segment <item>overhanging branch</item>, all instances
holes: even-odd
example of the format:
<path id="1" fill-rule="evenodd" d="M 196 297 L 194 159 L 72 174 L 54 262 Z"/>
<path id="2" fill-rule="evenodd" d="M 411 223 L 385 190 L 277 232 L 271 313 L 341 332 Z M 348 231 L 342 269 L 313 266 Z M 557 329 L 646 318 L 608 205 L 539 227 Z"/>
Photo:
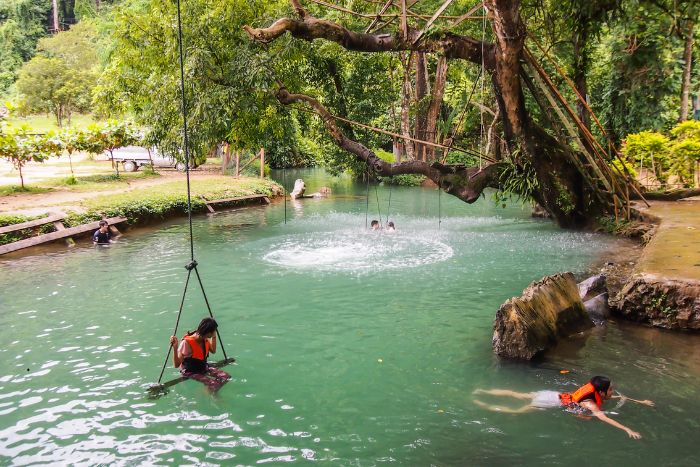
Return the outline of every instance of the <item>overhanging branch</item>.
<path id="1" fill-rule="evenodd" d="M 495 65 L 494 48 L 492 44 L 486 44 L 476 39 L 447 32 L 442 33 L 430 38 L 424 38 L 419 42 L 415 44 L 421 33 L 409 27 L 406 37 L 401 34 L 371 34 L 354 32 L 334 22 L 318 19 L 310 15 L 302 9 L 303 14 L 297 10 L 301 19 L 285 18 L 279 19 L 267 28 L 253 28 L 247 25 L 243 28 L 251 38 L 257 42 L 268 43 L 288 32 L 294 37 L 310 41 L 318 39 L 324 39 L 337 43 L 349 51 L 368 52 L 420 51 L 440 54 L 450 59 L 464 59 L 482 65 L 482 52 L 485 69 L 494 71 Z M 299 5 L 295 0 L 294 5 Z"/>
<path id="2" fill-rule="evenodd" d="M 280 103 L 287 105 L 295 103 L 300 103 L 310 106 L 321 118 L 327 130 L 337 146 L 347 151 L 368 164 L 377 175 L 384 176 L 391 176 L 407 174 L 423 175 L 439 185 L 444 191 L 457 197 L 468 203 L 472 203 L 476 201 L 486 187 L 497 187 L 498 177 L 500 168 L 500 164 L 491 164 L 482 168 L 472 167 L 444 165 L 437 162 L 430 164 L 417 160 L 413 160 L 392 164 L 380 158 L 370 149 L 358 142 L 347 138 L 336 123 L 335 118 L 322 104 L 312 97 L 302 94 L 293 94 L 283 87 L 277 91 L 276 96 Z"/>

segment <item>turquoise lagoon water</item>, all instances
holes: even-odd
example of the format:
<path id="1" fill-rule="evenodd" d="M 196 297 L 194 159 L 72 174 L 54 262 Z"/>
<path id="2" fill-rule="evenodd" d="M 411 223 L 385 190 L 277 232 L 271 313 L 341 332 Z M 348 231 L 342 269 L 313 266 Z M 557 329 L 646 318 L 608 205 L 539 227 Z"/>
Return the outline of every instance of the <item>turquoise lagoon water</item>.
<path id="1" fill-rule="evenodd" d="M 498 305 L 543 275 L 568 270 L 583 277 L 603 253 L 618 242 L 602 235 L 563 231 L 546 221 L 534 220 L 518 205 L 498 209 L 488 198 L 470 206 L 443 194 L 440 198 L 433 188 L 393 188 L 390 217 L 399 227 L 394 234 L 365 231 L 365 186 L 312 171 L 288 172 L 286 185 L 303 175 L 311 192 L 323 184 L 333 188 L 332 198 L 288 203 L 286 225 L 284 203 L 195 217 L 194 231 L 199 268 L 228 353 L 239 361 L 226 369 L 234 378 L 213 398 L 197 382 L 183 382 L 159 399 L 149 399 L 144 388 L 157 380 L 176 318 L 188 260 L 187 224 L 183 218 L 148 230 L 132 231 L 107 249 L 81 244 L 70 250 L 61 248 L 0 261 L 0 325 L 5 339 L 0 351 L 0 465 L 145 465 L 154 464 L 245 465 L 280 463 L 335 465 L 571 465 L 699 465 L 700 456 L 693 443 L 700 429 L 697 381 L 700 374 L 700 338 L 612 322 L 558 348 L 538 363 L 528 364 L 498 360 L 491 352 L 492 321 Z M 640 441 L 629 440 L 624 432 L 594 421 L 579 420 L 559 410 L 513 415 L 488 412 L 472 403 L 475 388 L 570 390 L 593 374 L 609 374 L 623 393 L 656 401 L 656 408 L 610 404 L 615 418 L 643 434 Z M 200 293 L 193 287 L 187 300 L 178 335 L 194 327 L 206 311 Z M 368 220 L 378 218 L 376 197 L 385 222 L 390 189 L 372 187 Z M 164 380 L 178 373 L 168 366 Z"/>

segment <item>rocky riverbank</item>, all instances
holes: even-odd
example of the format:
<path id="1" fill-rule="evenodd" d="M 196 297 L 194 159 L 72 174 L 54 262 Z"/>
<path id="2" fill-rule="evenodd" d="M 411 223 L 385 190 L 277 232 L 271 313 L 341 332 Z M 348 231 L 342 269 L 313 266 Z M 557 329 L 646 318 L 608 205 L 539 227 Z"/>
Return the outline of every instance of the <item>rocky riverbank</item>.
<path id="1" fill-rule="evenodd" d="M 631 270 L 620 290 L 612 294 L 611 305 L 615 314 L 626 319 L 668 329 L 691 330 L 700 330 L 700 200 L 686 200 L 673 202 L 650 202 L 651 206 L 642 211 L 659 219 L 659 224 L 653 237 L 644 248 L 639 259 Z"/>

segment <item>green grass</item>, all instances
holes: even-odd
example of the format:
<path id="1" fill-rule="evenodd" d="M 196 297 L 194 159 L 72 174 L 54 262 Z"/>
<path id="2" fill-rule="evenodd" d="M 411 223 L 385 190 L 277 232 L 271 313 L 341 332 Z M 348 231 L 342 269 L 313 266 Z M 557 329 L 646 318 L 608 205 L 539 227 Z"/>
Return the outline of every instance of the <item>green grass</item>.
<path id="1" fill-rule="evenodd" d="M 53 115 L 31 115 L 26 117 L 9 117 L 6 121 L 11 127 L 18 127 L 25 124 L 32 128 L 34 131 L 42 133 L 50 131 L 56 131 L 60 130 Z M 64 127 L 78 128 L 85 128 L 91 124 L 98 121 L 90 115 L 74 114 L 71 119 L 70 126 L 65 122 Z"/>
<path id="2" fill-rule="evenodd" d="M 83 222 L 99 219 L 103 216 L 109 217 L 122 216 L 127 217 L 130 223 L 146 223 L 160 220 L 173 216 L 187 214 L 187 196 L 185 184 L 180 181 L 171 182 L 115 195 L 108 195 L 100 196 L 87 200 L 83 204 L 87 210 L 86 214 L 70 217 L 68 223 L 73 226 Z M 257 194 L 272 195 L 275 184 L 270 179 L 247 178 L 235 179 L 231 177 L 219 176 L 199 180 L 197 179 L 191 181 L 193 212 L 206 212 L 204 199 L 211 200 L 236 197 Z"/>
<path id="3" fill-rule="evenodd" d="M 12 195 L 16 194 L 39 193 L 44 193 L 48 192 L 52 190 L 50 187 L 46 187 L 34 185 L 28 185 L 23 188 L 19 185 L 2 185 L 0 188 L 0 197 Z"/>

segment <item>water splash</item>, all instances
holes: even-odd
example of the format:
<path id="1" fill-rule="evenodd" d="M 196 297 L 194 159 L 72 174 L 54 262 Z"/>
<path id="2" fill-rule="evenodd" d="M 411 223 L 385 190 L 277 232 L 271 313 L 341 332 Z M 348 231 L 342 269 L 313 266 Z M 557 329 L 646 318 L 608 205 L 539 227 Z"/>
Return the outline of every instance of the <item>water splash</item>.
<path id="1" fill-rule="evenodd" d="M 292 270 L 303 272 L 314 271 L 325 272 L 366 273 L 397 269 L 413 268 L 446 260 L 453 256 L 453 248 L 436 238 L 429 238 L 424 234 L 419 236 L 398 233 L 354 231 L 332 231 L 293 235 L 272 239 L 269 245 L 265 245 L 267 253 L 262 254 L 262 259 L 266 262 Z"/>

